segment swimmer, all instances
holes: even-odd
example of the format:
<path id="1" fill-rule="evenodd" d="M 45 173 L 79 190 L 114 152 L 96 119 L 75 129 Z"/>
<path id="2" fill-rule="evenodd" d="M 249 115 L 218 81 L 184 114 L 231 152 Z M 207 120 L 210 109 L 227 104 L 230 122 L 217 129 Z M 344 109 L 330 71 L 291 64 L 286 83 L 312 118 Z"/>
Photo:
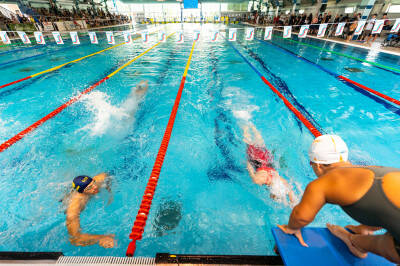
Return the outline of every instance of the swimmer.
<path id="1" fill-rule="evenodd" d="M 80 214 L 85 207 L 88 201 L 91 197 L 99 192 L 99 189 L 107 177 L 107 174 L 102 173 L 92 178 L 85 176 L 79 176 L 74 178 L 72 185 L 74 189 L 70 198 L 66 213 L 66 224 L 69 235 L 71 244 L 78 246 L 86 246 L 96 244 L 98 243 L 101 246 L 105 248 L 110 248 L 114 247 L 114 235 L 96 235 L 84 233 L 81 232 L 80 221 Z"/>
<path id="2" fill-rule="evenodd" d="M 309 151 L 310 164 L 317 177 L 317 179 L 308 184 L 300 203 L 292 210 L 288 225 L 277 225 L 287 234 L 291 234 L 297 237 L 301 245 L 306 246 L 301 234 L 301 229 L 313 221 L 320 209 L 327 203 L 338 205 L 351 217 L 362 224 L 357 226 L 350 225 L 345 227 L 353 232 L 352 234 L 344 228 L 336 225 L 326 224 L 329 231 L 344 242 L 352 253 L 359 258 L 365 258 L 370 251 L 395 263 L 400 263 L 400 169 L 380 166 L 363 166 L 351 164 L 348 160 L 348 149 L 346 143 L 337 135 L 322 135 L 314 140 Z M 379 235 L 372 235 L 373 232 L 383 228 L 387 230 L 387 234 Z"/>
<path id="3" fill-rule="evenodd" d="M 287 195 L 291 204 L 294 203 L 295 197 L 287 181 L 281 177 L 277 171 L 273 167 L 272 156 L 265 146 L 263 139 L 260 133 L 253 124 L 250 124 L 243 127 L 243 140 L 247 145 L 247 169 L 254 183 L 261 185 L 266 184 L 270 189 L 270 195 L 272 199 L 286 201 Z"/>

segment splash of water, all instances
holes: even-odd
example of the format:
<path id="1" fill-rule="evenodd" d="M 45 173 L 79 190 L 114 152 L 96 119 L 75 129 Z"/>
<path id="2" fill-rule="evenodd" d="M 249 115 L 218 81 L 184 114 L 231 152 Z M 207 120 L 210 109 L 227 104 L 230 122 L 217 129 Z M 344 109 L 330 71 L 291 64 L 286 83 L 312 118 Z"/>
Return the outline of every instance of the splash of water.
<path id="1" fill-rule="evenodd" d="M 93 114 L 92 122 L 82 128 L 81 130 L 89 131 L 92 136 L 115 133 L 120 134 L 126 131 L 133 123 L 134 119 L 134 115 L 138 107 L 140 99 L 138 99 L 135 93 L 135 87 L 125 101 L 119 106 L 112 105 L 110 102 L 110 95 L 100 91 L 95 91 L 83 97 L 83 101 L 87 110 Z"/>

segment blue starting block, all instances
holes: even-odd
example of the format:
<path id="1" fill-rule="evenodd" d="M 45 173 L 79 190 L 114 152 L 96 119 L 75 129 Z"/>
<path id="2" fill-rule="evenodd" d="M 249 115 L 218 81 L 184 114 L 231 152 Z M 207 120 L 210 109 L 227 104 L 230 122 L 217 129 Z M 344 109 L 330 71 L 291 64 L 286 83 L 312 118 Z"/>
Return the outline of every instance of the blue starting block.
<path id="1" fill-rule="evenodd" d="M 274 237 L 280 254 L 286 266 L 306 266 L 320 266 L 322 265 L 327 266 L 348 265 L 365 266 L 369 265 L 380 266 L 395 265 L 384 258 L 368 252 L 367 258 L 363 259 L 354 256 L 348 249 L 344 242 L 333 235 L 325 228 L 306 228 L 302 229 L 302 233 L 304 240 L 310 247 L 302 247 L 295 236 L 283 233 L 279 228 L 275 227 L 272 231 Z"/>

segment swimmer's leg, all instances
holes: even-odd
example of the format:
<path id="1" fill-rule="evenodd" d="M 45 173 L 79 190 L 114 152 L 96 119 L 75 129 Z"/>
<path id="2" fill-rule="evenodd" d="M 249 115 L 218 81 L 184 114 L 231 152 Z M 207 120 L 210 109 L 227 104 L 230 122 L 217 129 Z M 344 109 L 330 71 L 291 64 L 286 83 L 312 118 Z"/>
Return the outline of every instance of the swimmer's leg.
<path id="1" fill-rule="evenodd" d="M 254 144 L 253 141 L 252 135 L 250 134 L 249 127 L 250 126 L 246 125 L 244 126 L 243 127 L 243 140 L 246 144 L 250 145 Z"/>
<path id="2" fill-rule="evenodd" d="M 395 263 L 400 263 L 400 256 L 396 251 L 393 237 L 387 233 L 383 235 L 361 235 L 357 234 L 355 235 L 351 235 L 350 239 L 352 244 L 357 247 L 367 252 L 371 252 L 378 255 L 383 257 Z"/>
<path id="3" fill-rule="evenodd" d="M 258 145 L 261 146 L 265 146 L 264 141 L 260 133 L 256 128 L 254 125 L 255 124 L 250 123 L 250 127 L 253 133 L 254 138 L 254 142 Z"/>
<path id="4" fill-rule="evenodd" d="M 346 230 L 342 227 L 336 225 L 326 224 L 326 225 L 328 229 L 332 234 L 340 239 L 346 244 L 350 251 L 354 255 L 360 258 L 366 258 L 367 256 L 367 252 L 369 251 L 362 249 L 360 246 L 360 248 L 354 244 L 353 243 L 351 238 L 355 236 Z"/>

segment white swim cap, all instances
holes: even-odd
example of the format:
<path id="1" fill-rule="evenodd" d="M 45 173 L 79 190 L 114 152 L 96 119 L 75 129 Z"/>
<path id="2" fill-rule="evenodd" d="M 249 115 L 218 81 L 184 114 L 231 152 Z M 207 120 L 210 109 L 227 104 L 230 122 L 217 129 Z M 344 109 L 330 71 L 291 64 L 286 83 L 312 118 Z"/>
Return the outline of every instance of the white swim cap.
<path id="1" fill-rule="evenodd" d="M 340 136 L 334 135 L 330 135 L 326 134 L 328 135 L 323 135 L 316 138 L 311 145 L 309 152 L 309 157 L 311 162 L 321 164 L 330 164 L 340 162 L 344 162 L 348 160 L 348 148 L 346 144 Z"/>

